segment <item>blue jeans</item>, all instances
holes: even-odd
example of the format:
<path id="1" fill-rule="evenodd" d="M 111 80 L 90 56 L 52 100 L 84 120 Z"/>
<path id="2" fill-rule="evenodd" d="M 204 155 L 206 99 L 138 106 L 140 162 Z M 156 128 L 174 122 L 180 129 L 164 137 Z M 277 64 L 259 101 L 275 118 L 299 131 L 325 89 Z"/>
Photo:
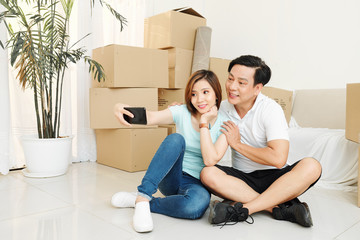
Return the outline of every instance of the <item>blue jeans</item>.
<path id="1" fill-rule="evenodd" d="M 158 213 L 177 218 L 194 219 L 202 217 L 208 207 L 210 200 L 210 192 L 204 187 L 199 179 L 193 177 L 182 171 L 182 165 L 185 149 L 185 141 L 182 135 L 176 133 L 167 136 L 160 146 L 153 158 L 143 179 L 141 184 L 138 188 L 139 195 L 144 197 L 150 200 L 150 208 L 151 212 Z M 157 191 L 158 188 L 165 197 L 161 198 L 155 198 L 151 196 Z"/>

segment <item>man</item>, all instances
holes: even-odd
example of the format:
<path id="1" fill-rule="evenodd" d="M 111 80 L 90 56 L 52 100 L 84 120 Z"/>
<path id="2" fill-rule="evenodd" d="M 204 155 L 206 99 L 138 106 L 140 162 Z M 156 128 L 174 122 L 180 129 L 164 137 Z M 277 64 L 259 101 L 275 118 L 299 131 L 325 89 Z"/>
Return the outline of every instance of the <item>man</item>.
<path id="1" fill-rule="evenodd" d="M 239 57 L 231 62 L 228 69 L 229 76 L 226 82 L 226 88 L 228 99 L 222 102 L 219 111 L 226 115 L 230 121 L 225 122 L 223 131 L 232 150 L 232 167 L 228 167 L 216 165 L 204 168 L 201 173 L 201 180 L 213 193 L 225 199 L 235 202 L 235 205 L 224 202 L 211 202 L 209 220 L 213 224 L 243 221 L 247 221 L 248 216 L 256 212 L 265 210 L 271 212 L 275 219 L 294 222 L 306 227 L 313 225 L 309 209 L 306 203 L 300 201 L 296 198 L 317 182 L 321 175 L 321 166 L 318 161 L 312 158 L 305 158 L 292 165 L 287 165 L 287 160 L 289 148 L 289 139 L 287 131 L 288 126 L 282 109 L 275 101 L 261 94 L 262 87 L 269 82 L 271 75 L 271 70 L 260 58 L 248 55 Z"/>

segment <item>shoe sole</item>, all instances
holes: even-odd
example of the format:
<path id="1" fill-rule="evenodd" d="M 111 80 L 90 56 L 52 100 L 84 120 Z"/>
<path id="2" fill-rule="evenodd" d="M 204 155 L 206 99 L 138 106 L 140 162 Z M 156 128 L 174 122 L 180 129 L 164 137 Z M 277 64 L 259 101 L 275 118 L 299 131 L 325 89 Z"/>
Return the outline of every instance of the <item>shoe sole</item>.
<path id="1" fill-rule="evenodd" d="M 153 230 L 153 226 L 140 227 L 136 227 L 133 225 L 134 230 L 139 233 L 144 233 L 151 232 Z"/>
<path id="2" fill-rule="evenodd" d="M 313 223 L 312 218 L 310 212 L 310 210 L 306 202 L 301 203 L 305 206 L 306 212 L 306 219 L 305 217 L 306 221 L 302 224 L 300 225 L 303 225 L 305 227 L 309 227 L 313 226 Z"/>

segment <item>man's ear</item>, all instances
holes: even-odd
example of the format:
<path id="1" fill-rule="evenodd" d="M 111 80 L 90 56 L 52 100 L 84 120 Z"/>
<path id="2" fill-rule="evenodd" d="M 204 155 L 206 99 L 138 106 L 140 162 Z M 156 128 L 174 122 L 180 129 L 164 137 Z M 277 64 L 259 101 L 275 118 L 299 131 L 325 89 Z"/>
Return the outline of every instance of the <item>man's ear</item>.
<path id="1" fill-rule="evenodd" d="M 256 96 L 258 96 L 262 89 L 264 87 L 262 83 L 260 83 L 256 85 L 255 88 L 255 92 Z"/>

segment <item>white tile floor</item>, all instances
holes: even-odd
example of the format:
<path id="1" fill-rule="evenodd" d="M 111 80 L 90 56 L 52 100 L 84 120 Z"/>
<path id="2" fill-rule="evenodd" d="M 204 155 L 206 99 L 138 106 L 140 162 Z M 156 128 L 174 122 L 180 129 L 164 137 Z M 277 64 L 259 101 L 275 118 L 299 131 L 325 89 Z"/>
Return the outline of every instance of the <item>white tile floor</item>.
<path id="1" fill-rule="evenodd" d="M 275 220 L 267 213 L 259 213 L 253 215 L 255 222 L 252 226 L 243 222 L 233 226 L 227 226 L 221 229 L 208 224 L 207 220 L 208 212 L 200 220 L 185 220 L 172 218 L 153 213 L 154 231 L 150 233 L 140 234 L 133 231 L 131 224 L 133 209 L 118 209 L 111 207 L 109 201 L 113 193 L 121 190 L 126 191 L 134 191 L 145 172 L 130 173 L 94 163 L 82 163 L 72 164 L 67 174 L 59 177 L 40 179 L 24 177 L 21 171 L 14 171 L 5 176 L 0 175 L 0 240 L 7 240 L 70 240 L 148 239 L 264 239 L 360 239 L 360 209 L 356 205 L 356 193 L 322 189 L 314 187 L 299 199 L 307 202 L 311 209 L 314 226 L 310 228 L 304 228 L 296 224 Z"/>

